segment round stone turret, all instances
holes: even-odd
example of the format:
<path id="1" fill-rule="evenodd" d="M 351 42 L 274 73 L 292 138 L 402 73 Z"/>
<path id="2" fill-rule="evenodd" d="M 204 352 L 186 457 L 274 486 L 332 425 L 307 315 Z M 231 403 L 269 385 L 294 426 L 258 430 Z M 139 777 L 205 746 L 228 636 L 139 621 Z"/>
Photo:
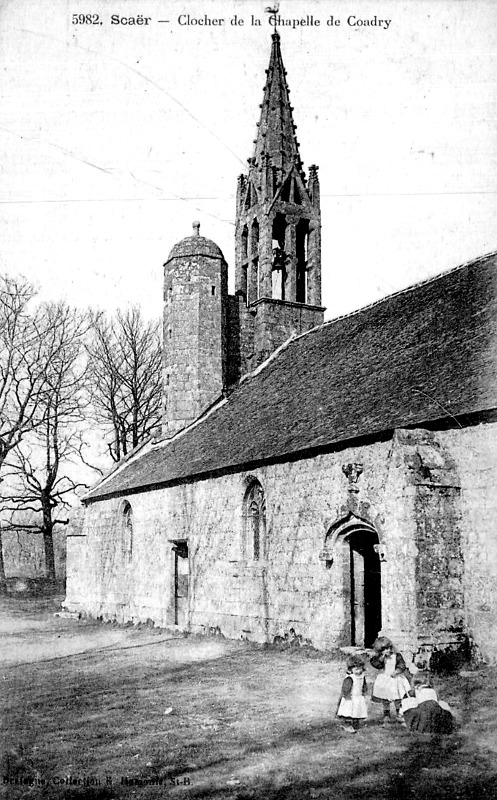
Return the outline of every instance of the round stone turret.
<path id="1" fill-rule="evenodd" d="M 200 235 L 200 223 L 193 222 L 194 233 L 174 245 L 164 266 L 164 404 L 163 428 L 165 436 L 171 436 L 195 420 L 222 395 L 226 382 L 226 328 L 228 277 L 228 268 L 221 250 L 214 242 Z"/>

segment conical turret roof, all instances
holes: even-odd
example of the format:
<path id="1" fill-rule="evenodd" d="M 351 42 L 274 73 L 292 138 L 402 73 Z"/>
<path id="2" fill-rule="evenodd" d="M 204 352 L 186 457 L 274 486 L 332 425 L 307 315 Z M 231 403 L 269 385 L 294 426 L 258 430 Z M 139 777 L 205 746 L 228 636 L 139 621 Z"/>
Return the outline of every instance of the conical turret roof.
<path id="1" fill-rule="evenodd" d="M 201 255 L 224 260 L 223 254 L 218 245 L 208 238 L 201 236 L 199 232 L 200 226 L 200 222 L 194 222 L 192 225 L 194 231 L 193 235 L 188 236 L 173 246 L 165 263 L 169 263 L 172 259 L 189 257 Z"/>

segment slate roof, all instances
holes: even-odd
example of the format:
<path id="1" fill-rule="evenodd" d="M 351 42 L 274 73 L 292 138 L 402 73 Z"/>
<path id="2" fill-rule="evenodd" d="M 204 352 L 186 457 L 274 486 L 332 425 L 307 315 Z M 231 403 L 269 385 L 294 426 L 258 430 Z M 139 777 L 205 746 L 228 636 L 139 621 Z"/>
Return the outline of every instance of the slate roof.
<path id="1" fill-rule="evenodd" d="M 406 427 L 497 408 L 497 252 L 388 297 L 364 309 L 325 324 L 283 345 L 264 365 L 243 380 L 233 393 L 205 416 L 170 441 L 147 446 L 103 480 L 86 496 L 87 501 L 232 469 L 303 455 L 312 448 L 329 448 L 359 437 L 379 435 L 398 427 Z"/>

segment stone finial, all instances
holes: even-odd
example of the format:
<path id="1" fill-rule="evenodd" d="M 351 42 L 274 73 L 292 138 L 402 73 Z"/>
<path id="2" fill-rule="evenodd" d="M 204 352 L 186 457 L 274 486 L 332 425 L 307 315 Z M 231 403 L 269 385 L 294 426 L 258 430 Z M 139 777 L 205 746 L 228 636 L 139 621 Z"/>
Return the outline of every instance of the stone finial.
<path id="1" fill-rule="evenodd" d="M 200 226 L 200 222 L 196 221 L 195 220 L 192 224 L 193 229 L 194 231 L 194 235 L 199 236 Z"/>
<path id="2" fill-rule="evenodd" d="M 349 482 L 349 491 L 354 492 L 358 492 L 356 485 L 359 478 L 363 471 L 363 463 L 354 462 L 354 463 L 343 464 L 342 469 L 343 473 L 347 478 Z"/>

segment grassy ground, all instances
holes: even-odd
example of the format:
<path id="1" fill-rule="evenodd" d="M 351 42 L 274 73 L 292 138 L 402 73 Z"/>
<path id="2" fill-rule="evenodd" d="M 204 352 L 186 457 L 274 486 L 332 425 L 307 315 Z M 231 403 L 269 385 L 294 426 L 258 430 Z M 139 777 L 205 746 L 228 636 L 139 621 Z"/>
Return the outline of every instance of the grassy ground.
<path id="1" fill-rule="evenodd" d="M 352 737 L 333 719 L 343 674 L 343 661 L 314 651 L 266 649 L 216 638 L 170 638 L 162 631 L 112 626 L 54 617 L 55 601 L 4 599 L 0 605 L 0 674 L 2 682 L 2 793 L 9 800 L 24 798 L 87 798 L 216 798 L 258 798 L 302 800 L 309 798 L 354 798 L 406 800 L 424 798 L 497 798 L 496 710 L 497 669 L 487 667 L 470 674 L 447 677 L 439 681 L 440 694 L 458 713 L 461 725 L 455 735 L 436 741 L 412 736 L 400 725 L 381 726 L 375 707 L 365 728 Z"/>

